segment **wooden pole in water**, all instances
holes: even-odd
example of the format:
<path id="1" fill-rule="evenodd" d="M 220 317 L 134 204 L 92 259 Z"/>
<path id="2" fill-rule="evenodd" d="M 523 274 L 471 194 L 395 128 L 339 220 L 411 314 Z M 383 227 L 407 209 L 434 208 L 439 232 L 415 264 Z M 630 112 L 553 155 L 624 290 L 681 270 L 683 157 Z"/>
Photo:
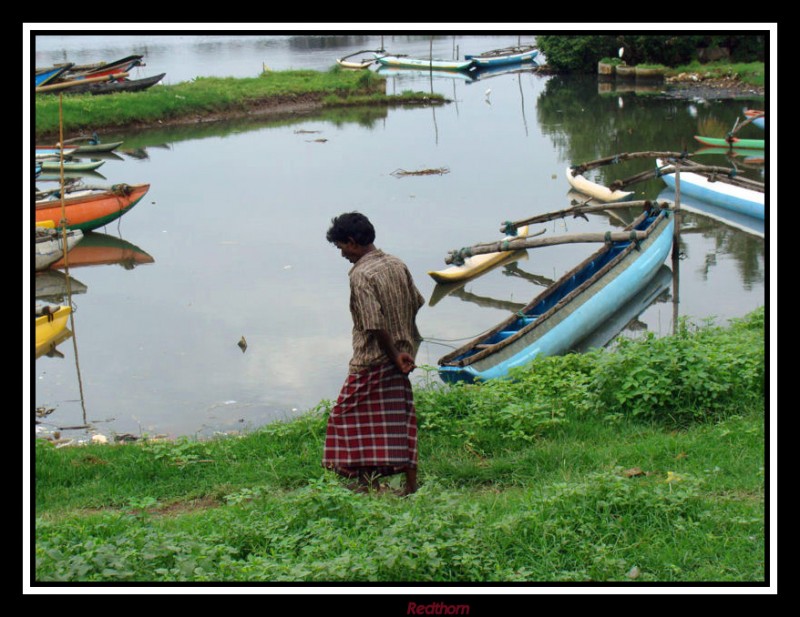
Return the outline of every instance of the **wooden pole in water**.
<path id="1" fill-rule="evenodd" d="M 681 217 L 680 196 L 680 162 L 676 161 L 674 165 L 675 167 L 675 199 L 673 212 L 675 217 L 672 253 L 673 293 L 673 336 L 677 330 L 679 314 L 679 289 L 680 238 Z"/>
<path id="2" fill-rule="evenodd" d="M 520 238 L 512 240 L 503 240 L 495 242 L 476 245 L 452 252 L 445 259 L 446 264 L 450 264 L 457 260 L 459 256 L 470 256 L 490 253 L 501 252 L 571 243 L 612 242 L 635 240 L 642 240 L 648 238 L 648 233 L 641 231 L 627 231 L 623 232 L 596 232 L 572 234 L 568 234 L 547 238 Z"/>

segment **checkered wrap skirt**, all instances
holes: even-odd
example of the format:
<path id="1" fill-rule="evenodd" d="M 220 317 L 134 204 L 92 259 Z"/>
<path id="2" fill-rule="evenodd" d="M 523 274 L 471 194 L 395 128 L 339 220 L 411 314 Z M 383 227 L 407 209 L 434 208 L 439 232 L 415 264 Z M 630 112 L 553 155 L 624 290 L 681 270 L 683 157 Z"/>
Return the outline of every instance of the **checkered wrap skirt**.
<path id="1" fill-rule="evenodd" d="M 409 377 L 401 372 L 390 362 L 349 374 L 329 416 L 322 465 L 346 477 L 356 477 L 361 473 L 373 473 L 379 476 L 393 475 L 417 466 L 417 426 L 412 390 Z"/>

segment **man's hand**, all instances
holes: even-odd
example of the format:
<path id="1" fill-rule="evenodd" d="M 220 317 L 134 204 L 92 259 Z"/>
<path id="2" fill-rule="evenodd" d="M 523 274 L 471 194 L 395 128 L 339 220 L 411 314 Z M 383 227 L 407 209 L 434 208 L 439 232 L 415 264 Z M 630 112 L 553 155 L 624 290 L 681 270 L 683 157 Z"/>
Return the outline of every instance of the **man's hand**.
<path id="1" fill-rule="evenodd" d="M 402 352 L 396 355 L 395 362 L 396 366 L 405 374 L 412 372 L 416 367 L 413 356 L 405 352 Z"/>

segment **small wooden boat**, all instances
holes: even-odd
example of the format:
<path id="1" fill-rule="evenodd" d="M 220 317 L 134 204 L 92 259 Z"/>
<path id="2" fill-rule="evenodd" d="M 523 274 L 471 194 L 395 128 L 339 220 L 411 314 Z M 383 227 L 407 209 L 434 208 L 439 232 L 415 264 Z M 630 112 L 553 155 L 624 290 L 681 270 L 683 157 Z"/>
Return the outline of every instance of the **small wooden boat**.
<path id="1" fill-rule="evenodd" d="M 76 154 L 78 147 L 65 145 L 62 149 L 59 145 L 37 145 L 35 149 L 35 156 L 36 160 L 40 160 L 57 158 L 62 156 L 65 157 L 70 157 Z"/>
<path id="2" fill-rule="evenodd" d="M 475 255 L 465 259 L 463 264 L 459 265 L 452 265 L 444 269 L 435 271 L 429 271 L 428 274 L 438 283 L 452 283 L 471 279 L 491 269 L 508 257 L 508 252 L 504 251 Z M 506 235 L 504 240 L 509 240 L 527 237 L 528 231 L 528 226 L 523 226 L 518 229 L 516 235 Z"/>
<path id="3" fill-rule="evenodd" d="M 53 264 L 63 258 L 64 254 L 64 235 L 66 235 L 66 249 L 68 253 L 83 239 L 83 232 L 80 230 L 67 230 L 65 234 L 60 231 L 53 228 L 41 227 L 35 227 L 35 247 L 34 251 L 35 259 L 35 271 L 39 272 L 48 268 Z"/>
<path id="4" fill-rule="evenodd" d="M 150 188 L 150 184 L 138 184 L 134 185 L 116 184 L 110 188 L 90 189 L 71 192 L 63 200 L 57 195 L 35 202 L 35 216 L 37 222 L 47 220 L 62 221 L 62 207 L 64 208 L 67 228 L 88 231 L 99 228 L 121 217 L 140 201 Z"/>
<path id="5" fill-rule="evenodd" d="M 474 62 L 470 60 L 459 61 L 455 60 L 450 61 L 446 60 L 426 59 L 415 58 L 404 56 L 374 54 L 375 58 L 381 65 L 396 68 L 406 68 L 426 70 L 459 71 L 464 71 L 468 70 L 474 66 Z"/>
<path id="6" fill-rule="evenodd" d="M 336 60 L 337 64 L 343 68 L 354 69 L 366 69 L 376 62 L 375 54 L 384 54 L 384 50 L 362 50 L 349 54 Z M 357 60 L 352 59 L 357 56 L 361 56 L 368 53 L 373 55 L 369 57 L 363 57 Z"/>
<path id="7" fill-rule="evenodd" d="M 744 215 L 754 218 L 764 220 L 765 216 L 765 196 L 763 183 L 743 178 L 734 178 L 721 174 L 698 173 L 692 170 L 702 166 L 685 159 L 680 166 L 680 196 L 688 195 Z M 669 188 L 675 190 L 676 186 L 675 173 L 675 166 L 662 159 L 656 159 L 656 167 L 659 175 Z"/>
<path id="8" fill-rule="evenodd" d="M 113 77 L 118 79 L 127 77 L 128 73 L 118 73 L 114 75 L 108 75 L 78 79 L 73 79 L 65 81 L 52 82 L 35 88 L 36 94 L 58 93 L 71 94 L 88 92 L 90 85 L 109 81 Z"/>
<path id="9" fill-rule="evenodd" d="M 67 321 L 72 311 L 70 306 L 62 305 L 53 305 L 43 304 L 36 307 L 35 320 L 35 343 L 37 354 L 43 349 L 45 349 L 66 329 Z"/>
<path id="10" fill-rule="evenodd" d="M 533 61 L 537 56 L 539 51 L 534 45 L 528 45 L 524 46 L 515 46 L 487 51 L 480 54 L 465 54 L 465 60 L 472 60 L 477 67 L 482 68 L 524 63 Z"/>
<path id="11" fill-rule="evenodd" d="M 101 95 L 112 94 L 122 92 L 141 92 L 157 84 L 165 77 L 166 73 L 160 74 L 135 80 L 127 79 L 114 79 L 104 82 L 89 85 L 88 92 L 93 95 Z"/>
<path id="12" fill-rule="evenodd" d="M 759 128 L 764 129 L 765 127 L 765 112 L 762 110 L 755 110 L 749 109 L 744 111 L 745 116 L 750 119 L 752 124 L 753 124 Z"/>
<path id="13" fill-rule="evenodd" d="M 595 182 L 591 181 L 581 174 L 576 174 L 574 167 L 568 167 L 566 171 L 566 177 L 571 187 L 577 191 L 590 197 L 603 202 L 613 202 L 622 201 L 630 198 L 635 193 L 628 191 L 612 190 L 607 187 Z"/>
<path id="14" fill-rule="evenodd" d="M 91 161 L 69 160 L 63 160 L 63 171 L 79 172 L 95 171 L 106 162 L 101 160 Z M 35 163 L 40 166 L 40 171 L 60 171 L 62 168 L 62 161 L 55 159 L 45 159 L 43 158 Z"/>
<path id="15" fill-rule="evenodd" d="M 733 148 L 744 148 L 765 150 L 765 139 L 749 139 L 739 138 L 735 136 L 730 136 L 721 138 L 702 136 L 696 136 L 693 137 L 699 142 L 707 146 L 727 146 Z"/>
<path id="16" fill-rule="evenodd" d="M 466 277 L 465 279 L 449 282 L 437 283 L 432 292 L 429 301 L 429 306 L 434 306 L 443 299 L 451 295 L 459 296 L 460 293 L 464 288 L 472 279 Z M 481 274 L 485 274 L 492 270 L 503 267 L 514 266 L 518 261 L 528 260 L 528 251 L 524 249 L 520 249 L 515 251 L 503 251 L 504 258 L 482 272 Z"/>
<path id="17" fill-rule="evenodd" d="M 109 62 L 101 62 L 84 69 L 77 69 L 73 66 L 72 70 L 63 78 L 67 79 L 80 79 L 116 75 L 122 72 L 126 73 L 136 67 L 143 65 L 143 55 L 138 54 L 134 54 Z"/>
<path id="18" fill-rule="evenodd" d="M 37 87 L 42 86 L 52 81 L 56 80 L 69 70 L 74 66 L 71 62 L 63 65 L 44 68 L 42 69 L 37 69 L 34 78 L 34 86 Z"/>
<path id="19" fill-rule="evenodd" d="M 630 239 L 607 241 L 602 247 L 540 294 L 521 310 L 513 314 L 491 330 L 439 359 L 439 376 L 446 382 L 464 381 L 468 382 L 507 377 L 512 369 L 526 365 L 538 357 L 565 353 L 599 326 L 653 278 L 670 252 L 673 240 L 674 218 L 669 210 L 652 207 L 646 210 L 624 229 Z"/>
<path id="20" fill-rule="evenodd" d="M 109 153 L 115 150 L 123 144 L 123 141 L 103 142 L 96 133 L 91 136 L 81 136 L 65 140 L 64 141 L 65 146 L 74 146 L 77 148 L 76 153 L 80 154 L 93 153 Z M 53 148 L 58 148 L 57 143 Z"/>

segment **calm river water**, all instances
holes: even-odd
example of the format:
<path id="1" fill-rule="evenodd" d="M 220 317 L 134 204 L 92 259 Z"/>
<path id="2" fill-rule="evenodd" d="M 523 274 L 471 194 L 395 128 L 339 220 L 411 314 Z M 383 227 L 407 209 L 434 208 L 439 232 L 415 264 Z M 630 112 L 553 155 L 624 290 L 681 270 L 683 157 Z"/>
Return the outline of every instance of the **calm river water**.
<path id="1" fill-rule="evenodd" d="M 344 211 L 360 210 L 375 222 L 378 246 L 405 259 L 428 302 L 418 315 L 425 340 L 417 363 L 433 367 L 441 355 L 504 319 L 598 247 L 584 243 L 529 250 L 517 261 L 445 294 L 426 273 L 443 267 L 448 250 L 499 239 L 501 223 L 568 207 L 572 196 L 564 172 L 569 165 L 624 152 L 697 150 L 694 134 L 724 134 L 747 108 L 763 108 L 763 99 L 687 100 L 657 94 L 660 89 L 598 83 L 596 76 L 564 78 L 527 71 L 483 76 L 478 80 L 404 72 L 387 74 L 387 91 L 435 90 L 452 100 L 438 108 L 348 110 L 262 121 L 221 122 L 100 136 L 106 141 L 125 140 L 117 156 L 109 157 L 87 184 L 150 183 L 144 200 L 117 222 L 90 234 L 82 262 L 69 269 L 74 314 L 70 337 L 39 359 L 28 350 L 31 407 L 47 411 L 35 429 L 77 439 L 124 433 L 202 436 L 247 429 L 296 415 L 338 395 L 350 354 L 349 265 L 324 238 L 331 218 Z M 30 65 L 107 60 L 144 53 L 146 66 L 135 69 L 134 78 L 165 72 L 167 85 L 203 76 L 255 77 L 263 68 L 328 70 L 339 56 L 383 46 L 392 53 L 427 56 L 431 37 L 377 34 L 369 36 L 160 35 L 92 37 L 61 34 L 36 37 Z M 623 335 L 670 334 L 677 314 L 699 323 L 740 317 L 765 303 L 769 277 L 769 230 L 750 231 L 686 211 L 678 262 L 666 261 L 663 284 L 643 313 L 621 316 Z M 436 36 L 433 57 L 448 58 L 534 40 L 532 36 Z M 545 224 L 546 234 L 619 229 L 631 216 L 626 210 L 615 214 Z M 37 299 L 59 299 L 66 276 L 61 270 L 28 279 Z M 605 183 L 650 168 L 651 159 L 603 168 L 594 178 Z M 659 179 L 636 186 L 637 198 L 657 198 L 666 188 Z M 764 179 L 766 166 L 740 158 L 735 161 L 743 174 Z M 435 371 L 419 369 L 415 381 L 438 381 Z M 708 155 L 709 164 L 731 164 L 724 156 Z M 759 129 L 750 125 L 747 136 L 759 137 Z M 680 288 L 672 287 L 676 266 Z M 236 344 L 245 336 L 245 352 Z"/>

